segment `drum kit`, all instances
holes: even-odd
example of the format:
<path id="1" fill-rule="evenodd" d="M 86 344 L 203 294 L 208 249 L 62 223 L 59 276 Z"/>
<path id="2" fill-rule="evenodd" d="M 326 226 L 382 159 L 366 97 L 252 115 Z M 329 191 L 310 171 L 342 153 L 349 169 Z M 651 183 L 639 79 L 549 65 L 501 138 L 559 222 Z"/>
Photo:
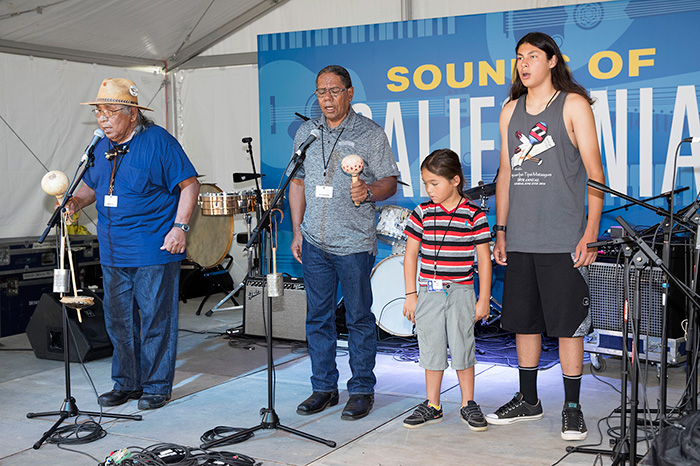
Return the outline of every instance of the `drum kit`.
<path id="1" fill-rule="evenodd" d="M 404 231 L 411 211 L 405 208 L 393 205 L 384 205 L 379 210 L 379 215 L 376 231 L 377 238 L 381 241 L 391 245 L 391 253 L 374 267 L 370 279 L 372 288 L 373 302 L 371 310 L 375 317 L 377 326 L 389 334 L 400 337 L 411 337 L 415 335 L 415 327 L 403 314 L 403 306 L 405 299 L 405 292 L 403 268 L 407 237 Z M 463 192 L 470 201 L 480 201 L 482 210 L 489 211 L 486 202 L 489 197 L 495 194 L 495 182 L 487 184 L 481 182 L 476 186 Z M 491 314 L 485 323 L 490 324 L 496 321 L 500 316 L 501 304 L 491 296 Z"/>

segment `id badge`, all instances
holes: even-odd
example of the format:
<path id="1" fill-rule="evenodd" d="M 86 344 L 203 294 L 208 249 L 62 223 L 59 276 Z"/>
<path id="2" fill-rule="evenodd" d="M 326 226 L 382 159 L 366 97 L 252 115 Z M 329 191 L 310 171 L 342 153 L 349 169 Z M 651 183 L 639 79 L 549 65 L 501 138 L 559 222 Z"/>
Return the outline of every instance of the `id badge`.
<path id="1" fill-rule="evenodd" d="M 318 185 L 320 186 L 316 186 L 316 197 L 321 198 L 332 198 L 333 192 L 333 187 L 331 186 L 324 186 Z"/>
<path id="2" fill-rule="evenodd" d="M 436 292 L 443 291 L 443 282 L 442 280 L 434 279 L 430 279 L 432 280 L 428 280 L 427 287 L 428 292 Z"/>
<path id="3" fill-rule="evenodd" d="M 107 207 L 117 207 L 118 205 L 118 196 L 114 195 L 105 195 L 104 198 L 104 206 Z"/>

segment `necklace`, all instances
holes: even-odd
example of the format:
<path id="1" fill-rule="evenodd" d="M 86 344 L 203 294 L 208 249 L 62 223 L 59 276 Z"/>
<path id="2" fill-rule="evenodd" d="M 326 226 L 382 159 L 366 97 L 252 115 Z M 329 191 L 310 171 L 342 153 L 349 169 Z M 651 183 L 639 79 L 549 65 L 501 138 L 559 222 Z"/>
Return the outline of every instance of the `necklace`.
<path id="1" fill-rule="evenodd" d="M 555 90 L 554 94 L 551 97 L 545 107 L 545 111 L 546 110 L 553 100 L 556 95 L 557 95 L 558 91 L 559 90 Z"/>
<path id="2" fill-rule="evenodd" d="M 445 240 L 447 232 L 455 215 L 463 200 L 462 196 L 460 196 L 460 201 L 454 209 L 451 215 L 440 242 L 438 248 L 436 229 L 437 231 L 437 206 L 433 203 L 434 211 L 433 209 L 434 241 L 434 252 L 433 275 L 434 280 L 437 275 L 437 263 L 438 255 L 441 250 Z"/>

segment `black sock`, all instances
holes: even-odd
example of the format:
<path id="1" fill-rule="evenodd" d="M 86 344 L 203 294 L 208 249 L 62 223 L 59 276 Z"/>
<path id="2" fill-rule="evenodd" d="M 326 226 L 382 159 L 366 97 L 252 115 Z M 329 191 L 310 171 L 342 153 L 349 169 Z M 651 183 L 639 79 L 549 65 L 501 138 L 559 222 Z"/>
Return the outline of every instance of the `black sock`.
<path id="1" fill-rule="evenodd" d="M 537 379 L 538 367 L 519 367 L 520 392 L 523 396 L 524 401 L 532 405 L 536 404 L 538 400 L 537 387 Z"/>
<path id="2" fill-rule="evenodd" d="M 563 375 L 563 378 L 565 394 L 565 403 L 579 403 L 581 380 L 581 374 L 574 376 Z"/>

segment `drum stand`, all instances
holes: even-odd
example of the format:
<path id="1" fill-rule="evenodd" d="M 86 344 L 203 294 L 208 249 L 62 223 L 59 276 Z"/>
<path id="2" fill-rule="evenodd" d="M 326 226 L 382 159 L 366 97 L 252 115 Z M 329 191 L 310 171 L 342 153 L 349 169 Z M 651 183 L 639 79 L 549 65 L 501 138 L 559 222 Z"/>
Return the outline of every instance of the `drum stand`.
<path id="1" fill-rule="evenodd" d="M 213 307 L 205 313 L 205 316 L 210 317 L 216 312 L 238 310 L 243 309 L 244 305 L 237 305 L 230 307 L 223 308 L 222 305 L 230 299 L 233 300 L 233 296 L 237 294 L 240 290 L 244 288 L 250 274 L 246 274 L 242 281 L 229 293 Z M 250 238 L 251 230 L 251 224 L 252 216 L 247 212 L 245 216 L 247 227 L 247 234 Z M 252 256 L 249 256 L 249 270 L 252 270 Z M 259 252 L 256 251 L 256 254 L 259 258 Z"/>

